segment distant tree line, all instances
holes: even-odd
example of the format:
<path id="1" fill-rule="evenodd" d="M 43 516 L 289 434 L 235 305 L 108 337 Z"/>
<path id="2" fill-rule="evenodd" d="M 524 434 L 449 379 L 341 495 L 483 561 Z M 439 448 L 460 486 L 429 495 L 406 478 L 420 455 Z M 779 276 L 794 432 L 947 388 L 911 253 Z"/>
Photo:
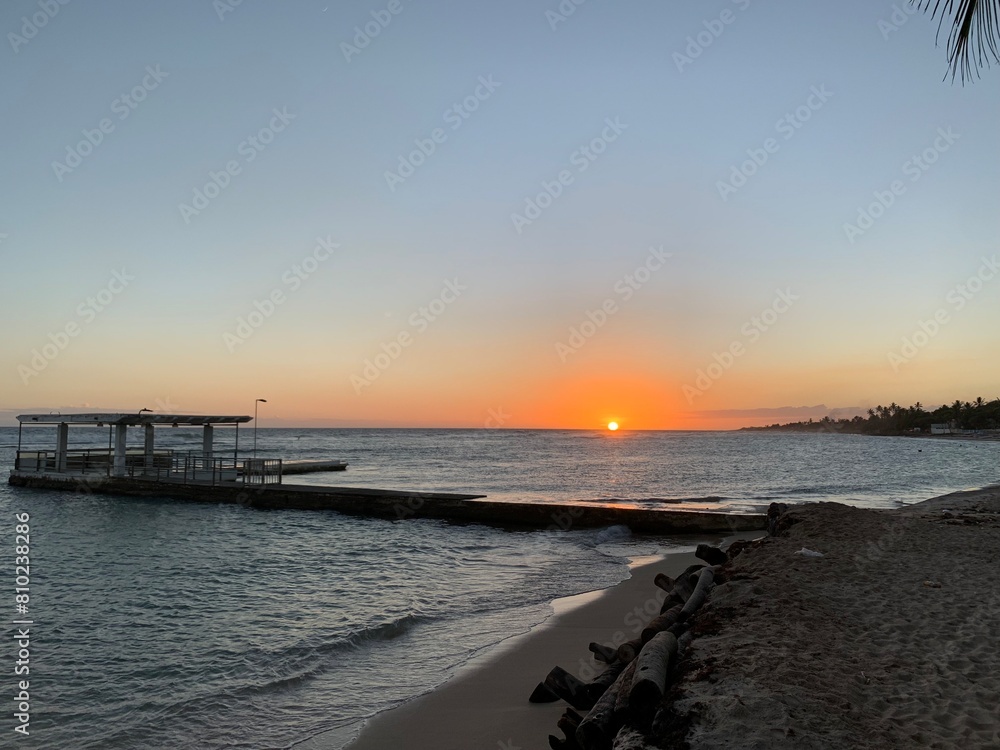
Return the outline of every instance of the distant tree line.
<path id="1" fill-rule="evenodd" d="M 908 407 L 902 407 L 894 402 L 887 406 L 880 405 L 867 411 L 868 417 L 856 416 L 851 419 L 832 419 L 828 416 L 816 421 L 812 420 L 758 427 L 743 428 L 749 430 L 770 430 L 816 432 L 836 432 L 881 435 L 898 435 L 917 432 L 930 432 L 931 425 L 946 424 L 956 429 L 967 430 L 989 430 L 1000 429 L 1000 398 L 987 402 L 981 396 L 970 402 L 955 401 L 949 405 L 943 405 L 931 411 L 926 410 L 920 402 Z"/>

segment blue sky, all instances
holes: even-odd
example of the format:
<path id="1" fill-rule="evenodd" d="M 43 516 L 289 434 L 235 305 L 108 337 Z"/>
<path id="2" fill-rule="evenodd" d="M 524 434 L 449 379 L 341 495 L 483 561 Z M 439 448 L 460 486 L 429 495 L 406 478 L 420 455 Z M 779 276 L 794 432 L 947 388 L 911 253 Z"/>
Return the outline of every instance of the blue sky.
<path id="1" fill-rule="evenodd" d="M 517 426 L 581 426 L 623 409 L 626 423 L 666 427 L 707 425 L 712 411 L 828 403 L 831 407 L 986 396 L 997 362 L 997 291 L 989 284 L 914 357 L 896 369 L 886 359 L 996 248 L 997 72 L 965 87 L 945 81 L 945 49 L 935 46 L 936 20 L 914 14 L 892 34 L 878 27 L 905 3 L 771 4 L 750 1 L 677 4 L 588 0 L 551 28 L 559 2 L 461 3 L 389 2 L 243 2 L 223 14 L 212 2 L 66 4 L 26 43 L 11 41 L 40 3 L 15 0 L 0 10 L 3 109 L 0 302 L 7 325 L 0 357 L 0 410 L 92 404 L 127 408 L 165 400 L 191 411 L 233 411 L 265 391 L 277 419 L 293 422 L 478 425 L 486 410 L 506 402 Z M 666 247 L 672 258 L 584 347 L 562 362 L 554 349 L 654 247 Z M 780 290 L 793 288 L 802 300 L 696 400 L 682 391 Z M 353 379 L 408 323 L 453 278 L 469 289 L 376 379 L 360 389 Z M 897 179 L 907 187 L 869 230 L 849 243 L 843 227 Z M 566 169 L 573 182 L 519 234 L 510 218 Z M 275 288 L 288 294 L 272 316 L 235 348 L 225 338 Z M 385 175 L 440 127 L 444 138 L 410 177 L 390 190 Z M 771 137 L 778 146 L 741 188 L 722 199 L 718 185 Z M 135 279 L 89 322 L 76 309 L 123 268 Z M 179 209 L 232 161 L 240 172 L 194 217 Z M 106 117 L 112 122 L 99 145 L 70 173 L 53 167 Z M 340 246 L 293 290 L 283 276 L 312 253 L 320 237 Z M 958 135 L 915 182 L 903 166 L 938 140 L 939 128 Z M 604 132 L 609 118 L 625 127 L 581 173 L 572 156 Z M 83 327 L 64 350 L 32 369 L 31 357 L 72 321 Z M 806 104 L 815 89 L 830 94 L 787 139 L 777 122 Z M 345 60 L 344 49 L 374 14 L 392 19 L 366 47 Z M 479 89 L 481 96 L 458 128 L 447 112 Z M 700 34 L 712 41 L 681 71 L 676 60 Z M 271 126 L 278 110 L 283 129 L 258 150 L 246 140 Z M 121 97 L 146 80 L 147 92 L 123 120 Z M 657 405 L 644 414 L 627 391 L 635 385 Z M 568 392 L 580 402 L 550 406 Z"/>

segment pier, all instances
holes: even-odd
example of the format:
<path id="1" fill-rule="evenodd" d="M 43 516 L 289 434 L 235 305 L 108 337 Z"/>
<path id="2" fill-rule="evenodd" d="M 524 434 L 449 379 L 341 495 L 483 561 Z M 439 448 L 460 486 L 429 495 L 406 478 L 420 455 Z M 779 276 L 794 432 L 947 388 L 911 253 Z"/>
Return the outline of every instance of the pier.
<path id="1" fill-rule="evenodd" d="M 8 479 L 11 486 L 127 496 L 164 497 L 182 501 L 238 504 L 254 508 L 329 511 L 358 516 L 394 519 L 426 518 L 509 527 L 562 530 L 625 525 L 637 533 L 731 533 L 764 529 L 767 522 L 764 515 L 626 507 L 605 503 L 538 503 L 489 500 L 485 495 L 310 485 L 283 485 L 282 474 L 346 470 L 344 461 L 284 461 L 279 458 L 239 457 L 238 447 L 225 455 L 214 450 L 215 427 L 237 427 L 253 419 L 248 416 L 169 415 L 145 413 L 121 414 L 19 415 L 19 424 L 56 426 L 56 444 L 53 450 L 22 449 L 20 432 L 15 466 Z M 201 450 L 182 451 L 155 448 L 155 427 L 165 425 L 202 427 Z M 109 448 L 70 449 L 68 445 L 69 426 L 109 427 Z M 127 427 L 143 427 L 145 441 L 141 448 L 127 446 Z"/>

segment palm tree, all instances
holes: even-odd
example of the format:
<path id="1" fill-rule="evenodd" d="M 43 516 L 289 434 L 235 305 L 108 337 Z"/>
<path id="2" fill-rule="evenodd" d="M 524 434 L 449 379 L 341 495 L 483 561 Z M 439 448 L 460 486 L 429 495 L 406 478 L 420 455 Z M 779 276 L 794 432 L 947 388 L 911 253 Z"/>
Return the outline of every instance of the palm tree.
<path id="1" fill-rule="evenodd" d="M 990 58 L 1000 64 L 1000 0 L 911 0 L 922 11 L 931 10 L 932 17 L 940 17 L 938 31 L 939 36 L 946 16 L 953 16 L 947 43 L 947 55 L 952 81 L 959 72 L 963 83 L 975 72 L 978 78 L 980 68 L 990 67 Z"/>

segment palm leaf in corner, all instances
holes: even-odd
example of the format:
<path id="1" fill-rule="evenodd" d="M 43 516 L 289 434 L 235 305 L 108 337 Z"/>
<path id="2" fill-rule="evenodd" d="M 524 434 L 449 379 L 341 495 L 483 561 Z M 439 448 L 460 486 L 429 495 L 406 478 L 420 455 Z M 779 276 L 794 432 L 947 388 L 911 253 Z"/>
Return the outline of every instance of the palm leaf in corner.
<path id="1" fill-rule="evenodd" d="M 1000 64 L 1000 0 L 912 0 L 921 11 L 931 10 L 932 17 L 940 17 L 938 31 L 939 36 L 946 16 L 952 16 L 952 24 L 947 43 L 948 51 L 948 61 L 953 81 L 959 72 L 963 83 L 975 72 L 978 78 L 980 68 L 990 67 L 990 58 Z"/>

